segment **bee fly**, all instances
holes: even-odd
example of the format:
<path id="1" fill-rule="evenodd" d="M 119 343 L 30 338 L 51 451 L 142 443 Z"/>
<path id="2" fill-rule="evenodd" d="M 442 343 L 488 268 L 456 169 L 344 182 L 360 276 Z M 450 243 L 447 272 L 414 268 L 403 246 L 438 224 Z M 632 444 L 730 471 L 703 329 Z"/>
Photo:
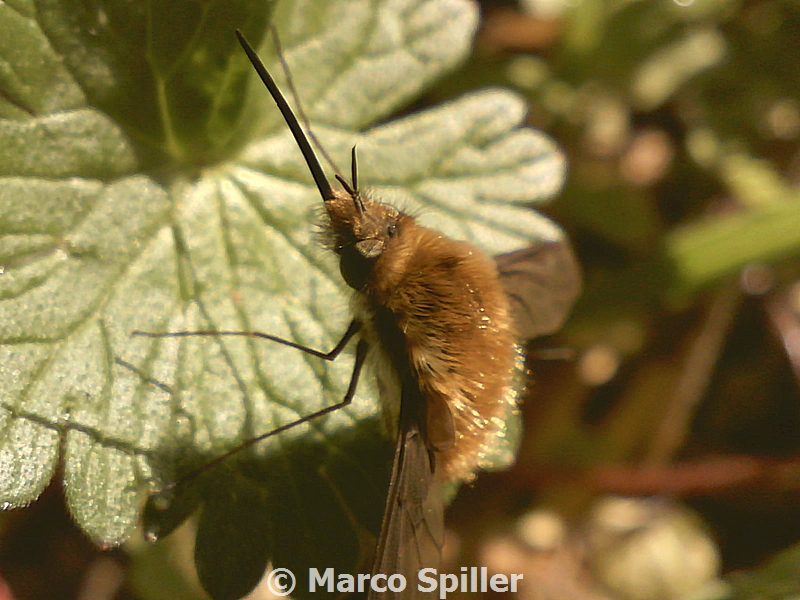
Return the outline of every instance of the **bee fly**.
<path id="1" fill-rule="evenodd" d="M 566 241 L 550 242 L 493 259 L 471 244 L 455 240 L 418 224 L 413 217 L 367 195 L 359 189 L 355 150 L 351 154 L 351 182 L 336 174 L 343 191 L 332 188 L 301 125 L 258 56 L 238 30 L 238 39 L 281 112 L 308 165 L 325 207 L 323 229 L 325 243 L 339 258 L 340 273 L 353 292 L 354 317 L 339 343 L 327 354 L 260 332 L 211 331 L 137 334 L 155 337 L 199 335 L 259 337 L 289 346 L 325 360 L 334 360 L 355 336 L 357 340 L 353 373 L 345 397 L 338 403 L 254 439 L 214 461 L 218 461 L 261 440 L 350 404 L 366 360 L 374 367 L 385 411 L 395 416 L 396 441 L 391 479 L 371 575 L 401 573 L 412 580 L 404 592 L 370 592 L 370 596 L 417 596 L 416 573 L 424 567 L 439 567 L 444 524 L 442 484 L 472 480 L 485 452 L 503 426 L 502 420 L 514 398 L 513 383 L 519 357 L 515 341 L 554 332 L 560 327 L 581 287 L 578 266 Z"/>

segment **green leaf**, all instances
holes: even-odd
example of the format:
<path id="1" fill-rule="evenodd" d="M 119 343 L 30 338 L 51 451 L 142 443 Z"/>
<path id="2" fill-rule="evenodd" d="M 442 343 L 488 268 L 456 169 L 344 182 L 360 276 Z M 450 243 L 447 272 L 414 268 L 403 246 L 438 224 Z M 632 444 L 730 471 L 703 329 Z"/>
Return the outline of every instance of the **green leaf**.
<path id="1" fill-rule="evenodd" d="M 0 5 L 0 35 L 0 397 L 0 500 L 7 509 L 32 502 L 49 482 L 61 455 L 68 504 L 78 525 L 104 545 L 120 544 L 134 531 L 145 496 L 248 439 L 342 399 L 354 360 L 351 353 L 330 364 L 261 339 L 202 337 L 158 339 L 131 337 L 132 331 L 260 330 L 320 349 L 332 348 L 349 323 L 348 297 L 335 260 L 316 243 L 314 221 L 320 202 L 298 150 L 237 44 L 232 30 L 240 27 L 251 41 L 266 39 L 267 23 L 274 17 L 299 96 L 316 135 L 339 164 L 348 164 L 350 147 L 359 145 L 360 180 L 376 195 L 414 213 L 426 224 L 497 254 L 561 235 L 559 228 L 527 207 L 556 193 L 563 179 L 563 160 L 549 140 L 520 126 L 526 107 L 517 96 L 502 90 L 485 91 L 422 113 L 373 127 L 466 55 L 476 23 L 476 7 L 466 0 L 294 1 L 271 6 L 262 2 L 165 1 L 139 3 L 18 0 Z M 391 454 L 371 378 L 364 377 L 352 406 L 265 442 L 176 489 L 173 505 L 149 513 L 149 528 L 164 534 L 201 505 L 196 554 L 204 585 L 218 598 L 242 596 L 257 580 L 267 561 L 301 571 L 315 565 L 354 573 L 365 559 L 361 539 L 379 528 Z M 283 75 L 266 40 L 262 53 L 272 73 Z"/>
<path id="2" fill-rule="evenodd" d="M 732 154 L 721 161 L 722 173 L 729 188 L 741 207 L 738 211 L 692 222 L 670 232 L 664 240 L 667 257 L 671 261 L 676 277 L 673 293 L 676 297 L 724 277 L 736 274 L 748 264 L 776 261 L 796 255 L 800 248 L 800 195 L 763 162 L 741 154 Z"/>
<path id="3" fill-rule="evenodd" d="M 756 598 L 766 600 L 786 600 L 797 597 L 800 592 L 800 546 L 796 545 L 776 554 L 765 564 L 753 570 L 734 573 L 728 577 L 730 585 L 729 593 L 726 597 L 732 600 L 748 600 Z"/>

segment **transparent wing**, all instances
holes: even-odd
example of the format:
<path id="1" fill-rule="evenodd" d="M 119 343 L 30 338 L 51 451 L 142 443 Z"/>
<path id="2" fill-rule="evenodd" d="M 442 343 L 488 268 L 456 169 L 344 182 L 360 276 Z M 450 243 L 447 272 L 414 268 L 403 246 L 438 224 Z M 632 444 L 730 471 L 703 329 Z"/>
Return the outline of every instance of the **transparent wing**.
<path id="1" fill-rule="evenodd" d="M 563 240 L 543 243 L 532 247 L 495 257 L 501 281 L 509 298 L 518 336 L 523 340 L 553 333 L 561 327 L 582 288 L 580 267 L 568 242 Z"/>
<path id="2" fill-rule="evenodd" d="M 429 598 L 433 594 L 417 591 L 417 573 L 424 567 L 439 568 L 444 532 L 444 504 L 441 494 L 441 486 L 435 476 L 431 455 L 426 447 L 417 422 L 413 420 L 405 425 L 401 417 L 401 430 L 398 436 L 389 490 L 379 539 L 372 574 L 382 573 L 388 576 L 397 573 L 406 576 L 407 588 L 401 592 L 370 592 L 369 599 L 404 598 Z"/>

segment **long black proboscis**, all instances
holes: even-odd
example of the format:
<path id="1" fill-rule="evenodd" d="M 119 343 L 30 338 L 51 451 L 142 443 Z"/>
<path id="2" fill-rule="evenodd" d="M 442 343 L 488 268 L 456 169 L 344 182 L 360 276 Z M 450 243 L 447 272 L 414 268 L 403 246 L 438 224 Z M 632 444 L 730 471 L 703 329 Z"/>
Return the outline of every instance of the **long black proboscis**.
<path id="1" fill-rule="evenodd" d="M 276 103 L 295 139 L 305 159 L 317 186 L 324 201 L 335 199 L 334 192 L 304 132 L 291 108 L 280 91 L 277 85 L 252 47 L 244 37 L 240 30 L 235 30 L 240 43 L 253 66 Z"/>

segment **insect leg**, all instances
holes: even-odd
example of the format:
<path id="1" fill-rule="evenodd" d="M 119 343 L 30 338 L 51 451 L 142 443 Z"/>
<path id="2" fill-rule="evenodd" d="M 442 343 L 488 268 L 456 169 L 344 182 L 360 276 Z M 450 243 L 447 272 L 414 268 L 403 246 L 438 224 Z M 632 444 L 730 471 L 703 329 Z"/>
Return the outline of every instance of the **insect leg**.
<path id="1" fill-rule="evenodd" d="M 361 327 L 361 322 L 353 320 L 337 345 L 330 352 L 324 352 L 272 335 L 256 331 L 228 331 L 206 330 L 171 332 L 155 332 L 133 331 L 131 335 L 143 337 L 158 338 L 204 336 L 215 337 L 252 337 L 269 340 L 301 351 L 319 358 L 330 361 L 334 361 Z"/>
<path id="2" fill-rule="evenodd" d="M 150 384 L 160 389 L 170 395 L 174 395 L 175 393 L 173 389 L 168 385 L 148 376 L 140 369 L 134 365 L 124 360 L 119 357 L 115 357 L 115 363 L 127 369 L 135 374 L 146 383 Z"/>
<path id="3" fill-rule="evenodd" d="M 317 137 L 310 125 L 310 121 L 303 108 L 303 104 L 300 99 L 292 77 L 291 71 L 285 57 L 279 35 L 276 27 L 273 23 L 270 28 L 277 56 L 281 66 L 288 89 L 294 101 L 295 109 L 308 137 L 311 141 L 317 152 L 321 154 L 324 159 L 335 173 L 340 174 L 339 168 L 328 153 L 324 146 Z"/>
<path id="4" fill-rule="evenodd" d="M 177 484 L 183 484 L 210 468 L 222 462 L 231 456 L 240 452 L 262 441 L 300 425 L 345 407 L 351 403 L 355 393 L 367 353 L 368 343 L 362 339 L 357 345 L 354 365 L 347 391 L 341 401 L 304 416 L 297 420 L 250 439 L 182 477 L 179 481 L 166 486 L 161 492 L 166 492 L 175 488 Z M 324 354 L 314 351 L 309 352 L 327 360 L 333 360 L 352 337 L 361 325 L 354 321 L 357 325 L 352 333 L 353 323 L 339 343 L 331 352 Z"/>

